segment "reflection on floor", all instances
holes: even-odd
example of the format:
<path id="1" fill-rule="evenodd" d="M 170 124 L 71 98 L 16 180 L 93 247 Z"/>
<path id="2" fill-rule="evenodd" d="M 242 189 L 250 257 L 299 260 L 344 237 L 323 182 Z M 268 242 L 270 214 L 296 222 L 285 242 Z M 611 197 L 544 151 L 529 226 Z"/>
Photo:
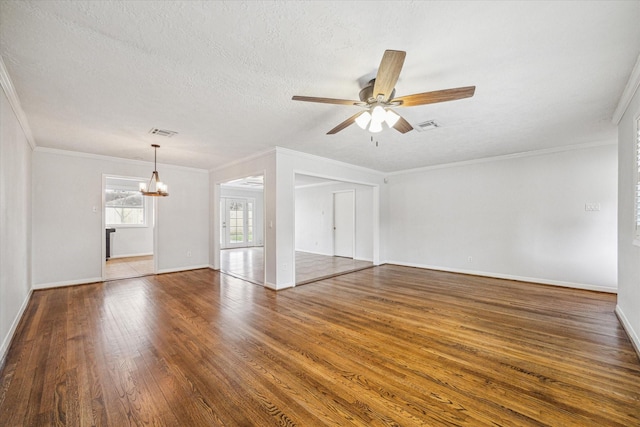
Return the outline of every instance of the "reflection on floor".
<path id="1" fill-rule="evenodd" d="M 248 281 L 255 284 L 263 285 L 264 281 L 264 252 L 263 247 L 252 247 L 248 248 L 242 248 L 224 249 L 220 251 L 220 271 Z"/>
<path id="2" fill-rule="evenodd" d="M 105 274 L 105 280 L 110 280 L 135 277 L 143 276 L 153 274 L 153 256 L 138 256 L 140 257 L 111 258 L 106 261 Z"/>
<path id="3" fill-rule="evenodd" d="M 334 276 L 373 267 L 373 262 L 361 261 L 348 258 L 329 256 L 296 251 L 296 285 L 303 284 Z M 264 253 L 262 247 L 253 247 L 251 248 L 238 248 L 221 250 L 221 271 L 234 276 L 260 285 L 264 284 Z"/>
<path id="4" fill-rule="evenodd" d="M 322 255 L 305 252 L 296 251 L 296 285 L 303 284 L 335 276 L 368 268 L 373 267 L 373 262 L 357 260 L 350 258 Z"/>

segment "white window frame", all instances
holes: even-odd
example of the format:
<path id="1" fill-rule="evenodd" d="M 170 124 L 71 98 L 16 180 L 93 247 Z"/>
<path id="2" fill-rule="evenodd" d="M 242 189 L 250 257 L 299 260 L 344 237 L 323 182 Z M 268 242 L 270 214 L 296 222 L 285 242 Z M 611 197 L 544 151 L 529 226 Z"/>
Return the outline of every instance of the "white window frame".
<path id="1" fill-rule="evenodd" d="M 110 208 L 105 205 L 105 226 L 111 228 L 145 228 L 149 227 L 147 216 L 149 207 L 148 202 L 148 197 L 143 197 L 142 213 L 143 217 L 143 224 L 112 224 L 106 221 L 106 210 Z M 117 188 L 117 190 L 136 191 L 129 189 Z"/>
<path id="2" fill-rule="evenodd" d="M 220 226 L 220 244 L 223 249 L 238 247 L 252 247 L 257 246 L 255 233 L 256 231 L 256 203 L 255 198 L 229 195 L 229 196 L 220 197 L 220 213 L 221 217 Z M 228 235 L 229 225 L 227 223 L 227 200 L 240 200 L 244 202 L 244 218 L 245 240 L 243 243 L 237 244 L 230 243 Z M 248 205 L 250 202 L 252 206 L 252 210 L 251 223 L 249 224 L 248 215 Z M 247 241 L 246 236 L 248 233 L 249 226 L 250 224 L 252 240 L 251 242 Z"/>

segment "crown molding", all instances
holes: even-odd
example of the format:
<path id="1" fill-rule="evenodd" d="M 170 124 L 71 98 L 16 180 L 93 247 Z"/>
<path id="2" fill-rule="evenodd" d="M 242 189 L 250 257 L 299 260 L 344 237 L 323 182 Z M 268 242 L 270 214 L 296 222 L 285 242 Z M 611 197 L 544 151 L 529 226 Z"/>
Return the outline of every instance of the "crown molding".
<path id="1" fill-rule="evenodd" d="M 85 158 L 104 161 L 109 161 L 127 164 L 150 166 L 154 166 L 154 162 L 141 160 L 136 160 L 110 156 L 100 155 L 91 153 L 79 152 L 46 147 L 38 146 L 33 150 L 36 152 L 72 157 Z M 165 168 L 202 173 L 209 173 L 209 170 L 157 162 L 158 166 Z"/>
<path id="2" fill-rule="evenodd" d="M 278 146 L 276 146 L 275 149 L 277 154 L 285 154 L 300 157 L 306 158 L 315 161 L 321 161 L 350 169 L 368 173 L 380 176 L 384 175 L 384 172 L 377 170 L 364 167 L 320 156 L 303 152 L 297 151 L 290 149 Z"/>
<path id="3" fill-rule="evenodd" d="M 7 70 L 2 56 L 0 56 L 0 84 L 2 87 L 22 129 L 28 142 L 32 149 L 36 149 L 36 144 L 27 119 L 18 97 L 17 93 Z"/>
<path id="4" fill-rule="evenodd" d="M 633 97 L 640 86 L 640 55 L 639 55 L 625 88 L 619 101 L 616 109 L 612 117 L 612 122 L 617 125 L 618 125 L 629 105 Z"/>
<path id="5" fill-rule="evenodd" d="M 265 157 L 276 152 L 276 147 L 270 148 L 266 150 L 238 159 L 214 168 L 210 169 L 209 172 L 214 173 L 242 163 L 244 163 L 261 157 Z"/>
<path id="6" fill-rule="evenodd" d="M 504 155 L 476 159 L 465 161 L 456 162 L 409 169 L 387 173 L 386 176 L 396 176 L 440 169 L 472 165 L 497 161 L 514 159 L 537 156 L 557 153 L 576 150 L 592 148 L 610 145 L 617 145 L 617 140 L 613 141 L 602 141 L 571 145 L 550 148 Z"/>

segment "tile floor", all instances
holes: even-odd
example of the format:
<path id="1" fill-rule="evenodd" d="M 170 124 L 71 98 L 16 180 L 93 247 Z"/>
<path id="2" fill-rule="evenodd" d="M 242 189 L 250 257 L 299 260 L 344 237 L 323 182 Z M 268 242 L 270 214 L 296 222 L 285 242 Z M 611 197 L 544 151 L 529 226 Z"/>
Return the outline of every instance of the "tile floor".
<path id="1" fill-rule="evenodd" d="M 296 285 L 303 284 L 335 276 L 368 268 L 373 267 L 373 262 L 357 260 L 350 258 L 322 255 L 296 251 Z"/>
<path id="2" fill-rule="evenodd" d="M 321 255 L 296 251 L 296 285 L 299 285 L 346 273 L 368 268 L 374 266 L 371 262 L 355 260 L 348 258 Z M 221 250 L 221 271 L 231 275 L 260 285 L 264 283 L 264 254 L 262 246 L 251 248 L 238 248 Z"/>
<path id="3" fill-rule="evenodd" d="M 111 258 L 106 261 L 105 276 L 105 280 L 111 280 L 135 277 L 143 276 L 153 274 L 153 256 L 139 256 L 141 257 Z"/>

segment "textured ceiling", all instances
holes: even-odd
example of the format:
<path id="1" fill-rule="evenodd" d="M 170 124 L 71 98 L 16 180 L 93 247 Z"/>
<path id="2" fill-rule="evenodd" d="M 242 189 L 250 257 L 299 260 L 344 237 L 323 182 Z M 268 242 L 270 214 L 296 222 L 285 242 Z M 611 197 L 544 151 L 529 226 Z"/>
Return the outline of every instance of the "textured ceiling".
<path id="1" fill-rule="evenodd" d="M 38 146 L 152 161 L 151 143 L 160 143 L 159 162 L 210 169 L 278 145 L 387 172 L 398 170 L 562 146 L 615 140 L 616 130 L 610 119 L 640 52 L 640 1 L 528 2 L 349 2 L 306 2 L 34 1 L 0 2 L 0 50 Z M 359 110 L 355 107 L 294 102 L 293 95 L 357 99 L 362 84 L 374 76 L 385 48 L 408 52 L 396 89 L 397 96 L 475 84 L 475 97 L 452 102 L 398 109 L 411 124 L 436 119 L 442 128 L 403 135 L 388 129 L 374 136 L 354 125 L 331 137 L 326 132 Z M 177 131 L 177 135 L 166 139 L 148 134 L 152 127 Z"/>

